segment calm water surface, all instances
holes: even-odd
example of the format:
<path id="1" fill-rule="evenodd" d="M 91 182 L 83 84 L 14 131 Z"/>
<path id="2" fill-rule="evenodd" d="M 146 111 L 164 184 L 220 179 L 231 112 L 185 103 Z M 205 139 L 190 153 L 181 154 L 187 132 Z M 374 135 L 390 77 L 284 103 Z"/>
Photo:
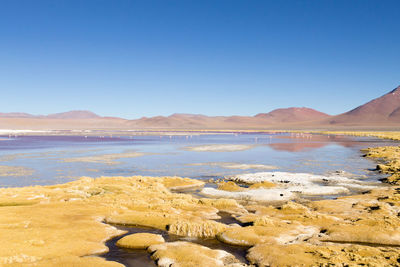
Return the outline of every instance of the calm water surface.
<path id="1" fill-rule="evenodd" d="M 375 168 L 376 163 L 369 159 L 363 158 L 360 149 L 372 146 L 391 145 L 396 143 L 372 138 L 315 135 L 299 136 L 287 134 L 208 134 L 201 135 L 153 136 L 110 137 L 58 136 L 35 136 L 1 137 L 0 144 L 0 166 L 20 166 L 34 170 L 33 175 L 17 176 L 0 176 L 0 187 L 7 187 L 38 185 L 47 185 L 67 182 L 83 176 L 97 177 L 102 176 L 127 176 L 138 175 L 159 176 L 174 175 L 202 179 L 216 178 L 233 174 L 257 172 L 264 170 L 254 169 L 245 170 L 237 169 L 229 169 L 213 164 L 192 165 L 194 164 L 226 162 L 250 164 L 260 164 L 276 166 L 276 171 L 303 172 L 321 174 L 339 170 L 343 170 L 358 175 L 365 175 L 368 179 L 375 180 L 379 178 L 379 174 L 370 170 Z M 145 154 L 139 157 L 114 159 L 114 164 L 86 162 L 64 162 L 65 159 L 129 152 L 140 152 Z M 210 144 L 234 144 L 257 145 L 248 150 L 231 152 L 204 152 L 186 151 L 184 147 Z"/>

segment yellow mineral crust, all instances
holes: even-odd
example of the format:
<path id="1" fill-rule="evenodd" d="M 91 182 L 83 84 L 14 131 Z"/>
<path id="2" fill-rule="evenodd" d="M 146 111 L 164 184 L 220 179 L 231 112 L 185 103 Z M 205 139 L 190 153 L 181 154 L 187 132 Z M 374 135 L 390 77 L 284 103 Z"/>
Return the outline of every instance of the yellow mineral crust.
<path id="1" fill-rule="evenodd" d="M 163 243 L 165 242 L 164 238 L 160 235 L 148 233 L 138 233 L 134 234 L 128 235 L 120 239 L 116 242 L 116 245 L 120 247 L 135 249 L 147 249 L 149 246 Z"/>
<path id="2" fill-rule="evenodd" d="M 171 212 L 128 212 L 118 215 L 112 215 L 106 218 L 107 223 L 126 225 L 139 226 L 144 226 L 164 230 L 177 235 L 195 237 L 215 237 L 215 235 L 226 229 L 227 225 L 206 219 L 199 214 L 199 216 L 194 216 L 189 213 L 175 212 L 177 211 L 171 208 Z"/>
<path id="3" fill-rule="evenodd" d="M 176 220 L 168 226 L 168 231 L 173 234 L 182 236 L 195 237 L 200 237 L 205 238 L 214 237 L 218 234 L 226 230 L 228 226 L 224 224 L 209 220 L 207 221 L 200 221 L 196 222 L 195 220 Z"/>
<path id="4" fill-rule="evenodd" d="M 56 203 L 37 204 L 32 206 L 20 206 L 2 207 L 0 210 L 0 241 L 2 245 L 0 247 L 0 265 L 45 262 L 55 258 L 69 256 L 68 261 L 72 260 L 83 264 L 92 259 L 78 258 L 87 255 L 96 254 L 107 251 L 107 247 L 103 244 L 104 241 L 122 233 L 115 228 L 101 223 L 102 217 L 98 216 L 100 212 L 106 210 L 99 209 L 92 204 L 81 205 L 84 203 L 72 202 L 60 202 Z"/>
<path id="5" fill-rule="evenodd" d="M 218 189 L 221 190 L 233 192 L 243 191 L 246 189 L 242 187 L 241 187 L 235 183 L 231 181 L 225 182 L 223 181 L 218 184 Z"/>
<path id="6" fill-rule="evenodd" d="M 179 242 L 164 243 L 164 244 L 149 246 L 148 251 L 152 254 L 151 258 L 157 261 L 158 266 L 187 267 L 200 266 L 205 267 L 228 266 L 237 267 L 242 266 L 233 255 L 222 250 L 214 250 L 194 243 L 178 241 Z"/>
<path id="7" fill-rule="evenodd" d="M 245 215 L 239 216 L 236 218 L 240 221 L 244 223 L 248 223 L 252 222 L 255 226 L 259 225 L 262 226 L 269 222 L 271 219 L 291 222 L 295 222 L 300 223 L 305 226 L 315 226 L 320 228 L 324 228 L 328 225 L 336 223 L 341 219 L 329 214 L 327 214 L 316 212 L 305 206 L 294 202 L 289 202 L 279 207 L 267 206 L 255 205 L 247 206 L 247 209 L 252 212 Z"/>
<path id="8" fill-rule="evenodd" d="M 398 229 L 400 229 L 400 188 L 392 187 L 383 187 L 360 195 L 341 197 L 334 200 L 308 201 L 302 204 L 291 202 L 277 207 L 260 205 L 250 205 L 245 207 L 249 213 L 235 217 L 243 223 L 250 223 L 254 226 L 240 227 L 232 227 L 218 235 L 218 239 L 229 244 L 255 246 L 249 250 L 248 259 L 258 266 L 317 266 L 324 265 L 340 266 L 344 263 L 355 266 L 359 263 L 371 266 L 398 266 L 400 259 L 400 233 Z M 334 243 L 324 243 L 329 241 Z"/>
<path id="9" fill-rule="evenodd" d="M 236 200 L 232 199 L 224 199 L 222 198 L 216 199 L 203 198 L 199 200 L 199 203 L 203 204 L 207 206 L 213 207 L 219 210 L 219 211 L 223 211 L 228 213 L 235 214 L 243 215 L 248 213 L 246 209 L 242 206 L 238 204 Z"/>
<path id="10" fill-rule="evenodd" d="M 268 188 L 272 188 L 277 186 L 277 185 L 271 182 L 265 181 L 262 182 L 253 184 L 249 186 L 249 189 Z"/>
<path id="11" fill-rule="evenodd" d="M 55 258 L 42 260 L 38 262 L 30 263 L 26 263 L 8 264 L 4 266 L 29 267 L 33 266 L 48 267 L 52 267 L 56 266 L 65 267 L 83 267 L 81 266 L 88 267 L 124 267 L 124 265 L 113 261 L 107 261 L 103 258 L 92 256 L 83 257 L 69 256 L 64 256 Z"/>
<path id="12" fill-rule="evenodd" d="M 218 240 L 227 244 L 243 246 L 252 246 L 263 243 L 272 243 L 283 244 L 296 241 L 301 241 L 307 238 L 310 238 L 314 235 L 319 232 L 317 228 L 310 226 L 306 226 L 296 223 L 270 220 L 268 223 L 264 223 L 264 226 L 233 227 L 231 227 L 217 236 Z"/>
<path id="13" fill-rule="evenodd" d="M 366 246 L 352 245 L 342 245 L 342 246 L 322 244 L 322 245 L 301 244 L 281 245 L 261 244 L 250 248 L 247 257 L 250 262 L 259 266 L 283 267 L 290 266 L 389 266 L 398 266 L 399 251 L 393 248 L 378 248 Z"/>
<path id="14" fill-rule="evenodd" d="M 366 131 L 368 132 L 360 131 L 315 131 L 314 133 L 324 134 L 341 135 L 355 136 L 364 137 L 375 137 L 383 139 L 398 140 L 400 140 L 400 132 L 384 131 Z"/>
<path id="15" fill-rule="evenodd" d="M 223 181 L 219 183 L 218 184 L 218 190 L 222 190 L 232 192 L 237 192 L 246 191 L 250 189 L 270 188 L 271 188 L 278 186 L 274 183 L 266 181 L 258 183 L 252 184 L 247 188 L 246 187 L 242 187 L 236 184 L 235 182 L 231 181 Z"/>
<path id="16" fill-rule="evenodd" d="M 99 258 L 83 256 L 99 254 L 107 251 L 104 241 L 124 233 L 114 227 L 104 223 L 112 218 L 128 219 L 138 225 L 148 226 L 165 229 L 171 224 L 184 235 L 187 228 L 187 234 L 197 233 L 202 236 L 214 235 L 227 227 L 210 219 L 218 217 L 218 207 L 224 207 L 228 209 L 244 210 L 234 200 L 206 200 L 197 199 L 187 194 L 172 193 L 164 184 L 168 179 L 167 177 L 137 177 L 102 177 L 95 179 L 85 177 L 69 183 L 58 185 L 0 189 L 0 266 L 12 265 L 33 264 L 40 266 L 52 266 L 56 265 L 67 266 L 121 266 L 116 263 L 111 263 Z M 173 184 L 178 187 L 181 181 L 185 186 L 190 183 L 188 179 L 173 177 Z M 178 221 L 185 222 L 185 227 L 178 227 Z"/>
<path id="17" fill-rule="evenodd" d="M 166 179 L 162 179 L 162 181 L 161 182 L 168 188 L 172 190 L 180 190 L 187 189 L 196 188 L 204 186 L 204 182 L 187 178 L 173 177 L 169 177 Z"/>
<path id="18" fill-rule="evenodd" d="M 367 152 L 366 156 L 373 158 L 380 158 L 387 162 L 379 165 L 377 167 L 381 172 L 392 175 L 386 179 L 391 184 L 400 184 L 400 146 L 386 146 L 388 147 L 383 147 L 369 148 L 363 151 Z"/>

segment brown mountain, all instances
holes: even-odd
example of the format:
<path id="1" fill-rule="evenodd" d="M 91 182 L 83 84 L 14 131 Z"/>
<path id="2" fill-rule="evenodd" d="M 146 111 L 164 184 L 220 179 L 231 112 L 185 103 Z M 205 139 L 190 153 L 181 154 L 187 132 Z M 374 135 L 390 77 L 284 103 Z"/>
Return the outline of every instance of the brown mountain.
<path id="1" fill-rule="evenodd" d="M 174 114 L 168 117 L 164 116 L 157 116 L 148 118 L 144 117 L 140 119 L 135 120 L 131 120 L 128 124 L 132 127 L 137 128 L 190 128 L 188 129 L 195 128 L 209 128 L 214 126 L 215 122 L 219 120 L 218 117 L 210 117 L 202 115 L 190 114 Z"/>
<path id="2" fill-rule="evenodd" d="M 128 123 L 133 127 L 138 128 L 164 128 L 209 129 L 230 129 L 261 128 L 272 127 L 276 125 L 286 124 L 294 122 L 303 122 L 316 120 L 329 117 L 330 115 L 308 108 L 288 108 L 284 109 L 278 109 L 268 113 L 261 113 L 254 116 L 209 116 L 194 114 L 174 114 L 167 117 L 159 116 L 148 118 L 144 117 L 137 120 L 132 120 Z"/>
<path id="3" fill-rule="evenodd" d="M 276 109 L 268 113 L 261 113 L 256 115 L 255 117 L 265 119 L 263 120 L 268 120 L 269 123 L 282 123 L 301 122 L 318 120 L 327 118 L 332 116 L 313 109 L 304 107 L 291 107 L 293 108 L 288 108 Z"/>
<path id="4" fill-rule="evenodd" d="M 98 115 L 90 111 L 84 110 L 74 110 L 65 112 L 46 115 L 34 115 L 26 113 L 19 112 L 1 113 L 0 114 L 0 118 L 27 118 L 48 119 L 71 119 L 75 120 L 86 119 L 96 119 L 103 118 Z"/>
<path id="5" fill-rule="evenodd" d="M 0 118 L 32 118 L 36 116 L 31 114 L 26 113 L 16 112 L 12 112 L 10 113 L 0 113 Z"/>
<path id="6" fill-rule="evenodd" d="M 90 111 L 70 111 L 68 112 L 45 115 L 33 115 L 25 113 L 0 113 L 0 129 L 10 129 L 33 130 L 65 130 L 98 129 L 127 129 L 125 123 L 127 120 L 119 118 L 107 117 L 102 117 Z"/>
<path id="7" fill-rule="evenodd" d="M 47 118 L 54 119 L 96 119 L 101 118 L 100 116 L 90 111 L 76 110 L 75 111 L 71 111 L 67 112 L 52 114 L 46 116 Z"/>
<path id="8" fill-rule="evenodd" d="M 15 112 L 7 113 L 0 113 L 0 118 L 40 118 L 45 119 L 43 118 L 56 119 L 96 119 L 101 118 L 100 116 L 90 111 L 78 110 L 73 110 L 75 111 L 71 111 L 60 113 L 45 115 L 34 115 L 26 113 Z"/>
<path id="9" fill-rule="evenodd" d="M 327 122 L 332 125 L 348 124 L 361 125 L 384 124 L 389 124 L 400 123 L 400 86 L 390 92 L 365 104 L 358 107 L 348 112 L 330 118 Z"/>

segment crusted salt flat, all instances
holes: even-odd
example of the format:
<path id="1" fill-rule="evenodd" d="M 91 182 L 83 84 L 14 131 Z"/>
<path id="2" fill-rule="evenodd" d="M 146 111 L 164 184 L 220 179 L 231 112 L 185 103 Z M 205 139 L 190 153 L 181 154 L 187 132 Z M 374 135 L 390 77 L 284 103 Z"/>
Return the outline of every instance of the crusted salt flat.
<path id="1" fill-rule="evenodd" d="M 349 191 L 346 187 L 338 186 L 323 186 L 316 184 L 313 185 L 288 187 L 287 190 L 290 190 L 291 192 L 298 193 L 305 195 L 334 195 L 344 193 L 348 193 Z"/>
<path id="2" fill-rule="evenodd" d="M 308 187 L 307 191 L 314 190 L 313 188 L 325 191 L 330 189 L 323 189 L 326 187 L 332 186 L 336 187 L 336 190 L 344 192 L 343 188 L 346 189 L 371 189 L 376 187 L 377 183 L 371 183 L 337 175 L 325 176 L 306 173 L 273 172 L 259 172 L 257 173 L 242 174 L 226 177 L 226 179 L 237 182 L 252 184 L 263 182 L 272 182 L 287 188 L 295 186 L 300 187 Z M 334 187 L 331 191 L 335 191 Z"/>
<path id="3" fill-rule="evenodd" d="M 228 177 L 226 178 L 232 182 L 224 183 L 221 183 L 217 189 L 211 188 L 204 188 L 201 192 L 202 194 L 210 197 L 225 198 L 266 202 L 273 201 L 288 200 L 296 198 L 299 195 L 308 195 L 312 196 L 344 194 L 348 193 L 352 190 L 370 190 L 376 188 L 377 183 L 370 183 L 336 175 L 326 176 L 303 173 L 273 172 L 259 172 L 257 173 L 241 174 Z M 234 183 L 232 181 L 240 183 L 250 184 L 250 188 L 242 187 Z M 265 183 L 275 185 L 269 188 L 268 187 L 256 186 Z"/>
<path id="4" fill-rule="evenodd" d="M 223 198 L 229 198 L 241 200 L 256 201 L 268 202 L 273 201 L 286 201 L 295 198 L 295 194 L 294 194 L 287 189 L 282 188 L 278 189 L 256 189 L 252 190 L 231 192 L 207 187 L 202 190 L 201 193 L 206 196 L 212 197 Z"/>

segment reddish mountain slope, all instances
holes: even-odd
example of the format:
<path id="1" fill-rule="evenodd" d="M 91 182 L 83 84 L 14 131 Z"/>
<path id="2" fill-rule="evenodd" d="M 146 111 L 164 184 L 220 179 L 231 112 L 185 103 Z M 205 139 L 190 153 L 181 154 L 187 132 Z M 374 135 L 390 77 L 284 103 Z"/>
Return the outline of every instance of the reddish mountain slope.
<path id="1" fill-rule="evenodd" d="M 366 125 L 375 124 L 400 123 L 400 86 L 388 93 L 365 104 L 358 107 L 350 111 L 334 117 L 327 121 L 331 124 L 362 124 Z"/>
<path id="2" fill-rule="evenodd" d="M 393 121 L 400 122 L 400 107 L 396 109 L 389 115 L 389 120 Z"/>
<path id="3" fill-rule="evenodd" d="M 295 107 L 292 108 L 278 109 L 272 111 L 268 113 L 264 113 L 258 114 L 254 117 L 261 118 L 267 120 L 271 123 L 281 123 L 300 122 L 317 120 L 324 119 L 330 117 L 330 115 L 323 113 L 313 109 L 303 107 L 301 108 Z"/>

